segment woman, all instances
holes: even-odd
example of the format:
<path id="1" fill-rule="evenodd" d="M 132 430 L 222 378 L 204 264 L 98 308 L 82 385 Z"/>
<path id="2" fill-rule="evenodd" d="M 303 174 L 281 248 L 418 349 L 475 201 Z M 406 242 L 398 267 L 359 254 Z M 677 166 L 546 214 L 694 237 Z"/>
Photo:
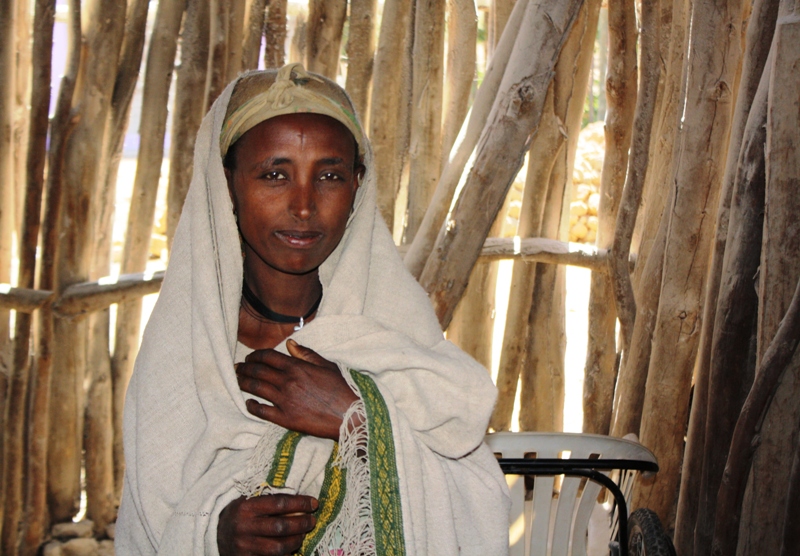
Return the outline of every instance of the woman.
<path id="1" fill-rule="evenodd" d="M 203 122 L 196 145 L 194 173 L 159 300 L 147 327 L 125 405 L 126 476 L 115 547 L 119 554 L 420 554 L 501 554 L 506 550 L 508 505 L 504 479 L 482 439 L 496 394 L 485 370 L 444 339 L 425 294 L 404 268 L 376 207 L 370 148 L 346 95 L 337 85 L 294 64 L 277 71 L 247 73 L 226 89 Z"/>

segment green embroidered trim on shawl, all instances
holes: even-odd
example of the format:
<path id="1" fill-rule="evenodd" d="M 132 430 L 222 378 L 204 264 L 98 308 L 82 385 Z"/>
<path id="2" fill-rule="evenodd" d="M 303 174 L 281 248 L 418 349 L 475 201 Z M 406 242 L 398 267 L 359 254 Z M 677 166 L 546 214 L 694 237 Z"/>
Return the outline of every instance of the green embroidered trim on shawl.
<path id="1" fill-rule="evenodd" d="M 293 431 L 288 431 L 279 442 L 277 446 L 275 459 L 265 482 L 270 486 L 280 488 L 284 487 L 289 474 L 297 446 L 303 434 Z"/>
<path id="2" fill-rule="evenodd" d="M 390 417 L 384 400 L 373 380 L 369 377 L 351 369 L 351 375 L 360 392 L 366 410 L 369 433 L 368 450 L 370 469 L 370 490 L 376 547 L 376 553 L 385 556 L 405 556 L 402 515 L 396 457 Z"/>
<path id="3" fill-rule="evenodd" d="M 339 443 L 335 443 L 325 470 L 325 478 L 319 496 L 320 506 L 316 512 L 317 522 L 313 530 L 306 535 L 299 553 L 305 556 L 313 553 L 328 527 L 338 515 L 343 503 L 346 491 L 346 470 L 340 466 L 333 464 L 338 455 Z"/>

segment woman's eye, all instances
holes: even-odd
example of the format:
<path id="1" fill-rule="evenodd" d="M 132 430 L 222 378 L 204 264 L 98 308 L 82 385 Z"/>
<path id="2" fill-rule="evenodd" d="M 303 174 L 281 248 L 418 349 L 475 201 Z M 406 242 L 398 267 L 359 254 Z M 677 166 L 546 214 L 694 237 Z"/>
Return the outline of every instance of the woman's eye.
<path id="1" fill-rule="evenodd" d="M 286 179 L 285 175 L 281 172 L 277 171 L 270 171 L 264 173 L 262 177 L 264 179 L 272 181 L 277 180 L 282 180 Z"/>
<path id="2" fill-rule="evenodd" d="M 343 179 L 339 174 L 331 172 L 324 172 L 320 177 L 321 180 L 341 180 Z"/>

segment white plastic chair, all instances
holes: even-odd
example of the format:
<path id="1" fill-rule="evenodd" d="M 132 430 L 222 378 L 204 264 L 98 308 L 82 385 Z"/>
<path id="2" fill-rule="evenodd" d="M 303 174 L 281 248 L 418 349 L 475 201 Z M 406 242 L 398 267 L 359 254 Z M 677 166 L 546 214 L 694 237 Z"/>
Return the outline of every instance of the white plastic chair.
<path id="1" fill-rule="evenodd" d="M 617 535 L 617 528 L 621 528 L 620 545 L 610 544 L 610 551 L 627 555 L 627 506 L 624 501 L 629 497 L 637 471 L 655 472 L 658 468 L 655 455 L 636 441 L 598 435 L 566 433 L 521 433 L 499 432 L 486 435 L 486 442 L 499 459 L 508 481 L 512 499 L 510 526 L 511 556 L 586 556 L 588 524 L 602 486 L 595 481 L 601 481 L 615 495 L 616 505 L 625 508 L 624 518 L 611 520 L 608 538 L 613 541 Z M 620 470 L 614 482 L 608 478 L 613 470 Z M 555 478 L 562 474 L 561 481 Z"/>

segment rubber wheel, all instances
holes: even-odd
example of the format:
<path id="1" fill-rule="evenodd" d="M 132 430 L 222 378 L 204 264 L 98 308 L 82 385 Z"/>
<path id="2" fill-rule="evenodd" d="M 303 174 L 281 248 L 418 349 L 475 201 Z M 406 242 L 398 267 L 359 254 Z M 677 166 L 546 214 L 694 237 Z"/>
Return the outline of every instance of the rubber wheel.
<path id="1" fill-rule="evenodd" d="M 639 508 L 629 516 L 628 525 L 628 542 L 629 556 L 677 556 L 671 540 L 664 530 L 656 513 L 646 508 Z"/>

